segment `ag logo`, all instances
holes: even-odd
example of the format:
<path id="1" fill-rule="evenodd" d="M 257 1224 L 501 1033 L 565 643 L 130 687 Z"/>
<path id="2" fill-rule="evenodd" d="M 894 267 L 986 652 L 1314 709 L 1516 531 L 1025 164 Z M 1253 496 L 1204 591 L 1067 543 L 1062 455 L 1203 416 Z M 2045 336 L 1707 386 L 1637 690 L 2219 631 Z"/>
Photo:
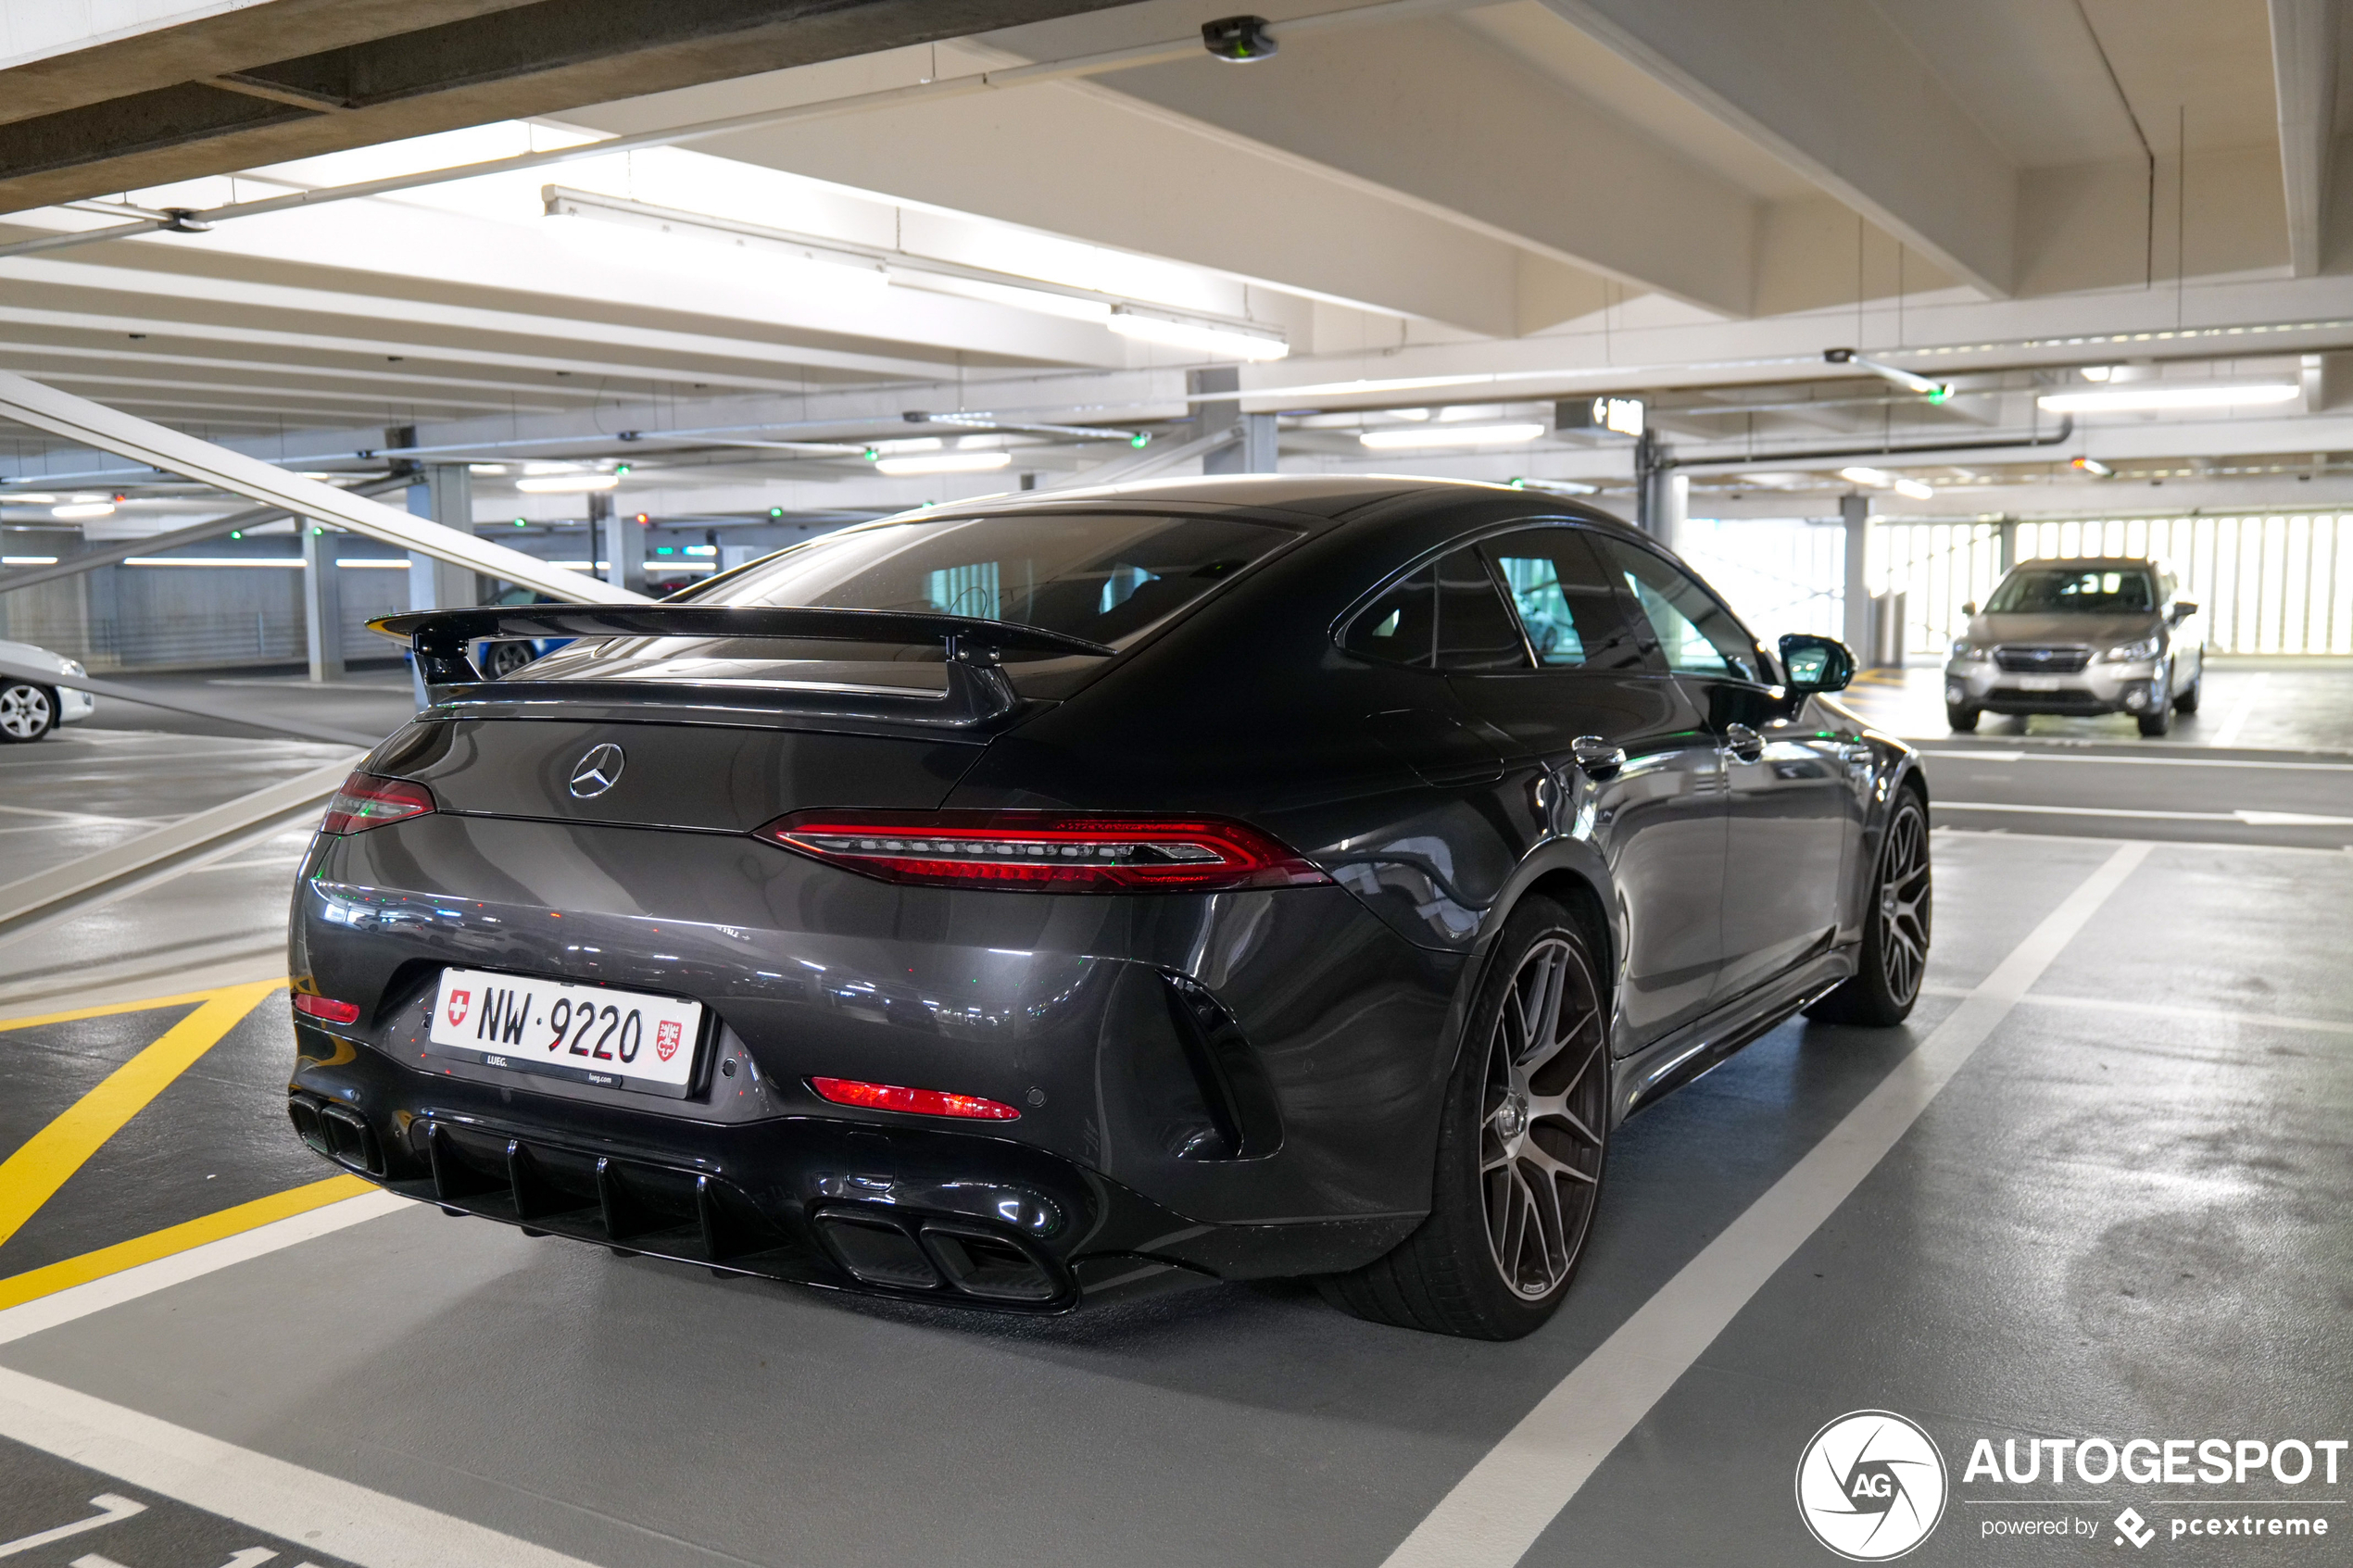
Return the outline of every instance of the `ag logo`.
<path id="1" fill-rule="evenodd" d="M 1854 1562 L 1881 1562 L 1902 1556 L 1927 1538 L 1940 1520 L 1947 1497 L 1946 1473 L 1939 1451 L 1926 1432 L 1908 1419 L 1889 1411 L 1865 1411 L 1843 1415 L 1821 1428 L 1806 1447 L 1797 1470 L 1795 1490 L 1800 1514 L 1810 1532 L 1828 1550 Z"/>

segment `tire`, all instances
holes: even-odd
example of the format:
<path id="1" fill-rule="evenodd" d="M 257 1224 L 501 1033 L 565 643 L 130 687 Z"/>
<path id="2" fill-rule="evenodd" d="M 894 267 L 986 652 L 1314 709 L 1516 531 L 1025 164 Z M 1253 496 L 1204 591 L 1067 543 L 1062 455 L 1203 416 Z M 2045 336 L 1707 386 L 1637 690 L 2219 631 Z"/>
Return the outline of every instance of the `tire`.
<path id="1" fill-rule="evenodd" d="M 2153 712 L 2144 713 L 2136 716 L 2139 734 L 2145 738 L 2158 738 L 2168 734 L 2171 727 L 2172 704 L 2165 703 Z"/>
<path id="2" fill-rule="evenodd" d="M 1565 1295 L 1582 1256 L 1599 1196 L 1608 1128 L 1608 1010 L 1586 941 L 1561 905 L 1533 897 L 1513 911 L 1476 1003 L 1441 1111 L 1430 1213 L 1417 1230 L 1390 1254 L 1363 1269 L 1317 1282 L 1333 1304 L 1370 1321 L 1465 1337 L 1506 1341 L 1527 1336 L 1549 1319 Z"/>
<path id="3" fill-rule="evenodd" d="M 2198 671 L 2190 684 L 2176 696 L 2173 701 L 2174 711 L 2183 715 L 2196 715 L 2202 696 L 2202 684 L 2203 670 L 2201 660 Z"/>
<path id="4" fill-rule="evenodd" d="M 1809 1019 L 1821 1022 L 1888 1027 L 1903 1022 L 1919 997 L 1930 944 L 1932 911 L 1932 870 L 1929 854 L 1927 812 L 1918 795 L 1903 788 L 1888 822 L 1866 912 L 1857 973 L 1805 1011 Z"/>
<path id="5" fill-rule="evenodd" d="M 502 642 L 490 643 L 485 654 L 486 672 L 493 680 L 503 680 L 532 661 L 536 656 L 532 645 L 526 642 Z"/>
<path id="6" fill-rule="evenodd" d="M 1972 733 L 1977 729 L 1982 710 L 1974 708 L 1955 707 L 1948 705 L 1946 709 L 1948 727 L 1953 733 Z"/>
<path id="7" fill-rule="evenodd" d="M 0 743 L 22 744 L 37 741 L 48 734 L 57 725 L 57 703 L 56 694 L 48 687 L 17 681 L 0 687 Z"/>

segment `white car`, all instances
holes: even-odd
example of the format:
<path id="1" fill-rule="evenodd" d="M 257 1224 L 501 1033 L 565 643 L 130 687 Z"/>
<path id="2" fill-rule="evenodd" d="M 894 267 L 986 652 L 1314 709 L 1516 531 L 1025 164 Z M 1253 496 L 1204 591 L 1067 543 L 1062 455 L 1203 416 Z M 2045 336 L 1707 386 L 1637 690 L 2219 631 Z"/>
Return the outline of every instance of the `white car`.
<path id="1" fill-rule="evenodd" d="M 0 744 L 39 741 L 59 724 L 86 720 L 94 709 L 94 699 L 89 693 L 31 680 L 14 674 L 0 673 Z M 0 639 L 0 662 L 21 667 L 53 670 L 61 675 L 79 677 L 87 674 L 82 664 L 33 645 Z"/>

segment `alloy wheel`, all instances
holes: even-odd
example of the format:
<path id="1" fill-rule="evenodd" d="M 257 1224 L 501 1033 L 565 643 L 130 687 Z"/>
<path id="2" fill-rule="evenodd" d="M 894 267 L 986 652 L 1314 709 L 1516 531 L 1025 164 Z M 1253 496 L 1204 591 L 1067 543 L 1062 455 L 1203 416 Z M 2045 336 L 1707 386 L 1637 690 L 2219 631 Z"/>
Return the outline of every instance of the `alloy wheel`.
<path id="1" fill-rule="evenodd" d="M 0 690 L 0 730 L 12 739 L 22 741 L 39 738 L 50 727 L 53 716 L 50 701 L 45 692 L 31 684 L 14 684 Z"/>
<path id="2" fill-rule="evenodd" d="M 1877 903 L 1882 975 L 1889 996 L 1899 1004 L 1908 1004 L 1916 995 L 1923 973 L 1930 935 L 1931 909 L 1931 871 L 1924 821 L 1919 810 L 1908 807 L 1895 811 L 1889 826 Z"/>
<path id="3" fill-rule="evenodd" d="M 1555 935 L 1541 939 L 1521 958 L 1487 1044 L 1480 1130 L 1480 1179 L 1491 1256 L 1505 1284 L 1523 1300 L 1542 1300 L 1563 1286 L 1579 1252 L 1592 1212 L 1602 1167 L 1607 1103 L 1604 1027 L 1596 986 L 1581 952 Z"/>

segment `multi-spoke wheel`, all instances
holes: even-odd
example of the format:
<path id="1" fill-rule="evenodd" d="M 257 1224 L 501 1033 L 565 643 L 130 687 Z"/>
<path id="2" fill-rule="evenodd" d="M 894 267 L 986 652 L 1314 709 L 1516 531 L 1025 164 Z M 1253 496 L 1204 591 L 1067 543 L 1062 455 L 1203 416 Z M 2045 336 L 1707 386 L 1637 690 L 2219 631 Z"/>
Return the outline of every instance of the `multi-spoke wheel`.
<path id="1" fill-rule="evenodd" d="M 52 693 L 45 687 L 26 683 L 9 683 L 0 688 L 0 742 L 19 743 L 39 740 L 55 726 L 57 706 Z"/>
<path id="2" fill-rule="evenodd" d="M 1359 1315 L 1401 1325 L 1474 1337 L 1514 1338 L 1532 1331 L 1552 1313 L 1574 1273 L 1591 1227 L 1603 1173 L 1609 1113 L 1608 1009 L 1583 936 L 1566 910 L 1548 898 L 1523 902 L 1500 935 L 1451 1082 L 1440 1130 L 1431 1213 L 1416 1232 L 1390 1254 L 1361 1271 L 1323 1281 L 1327 1297 Z"/>
<path id="3" fill-rule="evenodd" d="M 1606 1100 L 1599 999 L 1582 955 L 1563 935 L 1548 935 L 1521 959 L 1487 1044 L 1482 1101 L 1480 1176 L 1490 1254 L 1505 1285 L 1525 1300 L 1544 1301 L 1563 1286 L 1583 1243 L 1601 1174 Z"/>
<path id="4" fill-rule="evenodd" d="M 1916 794 L 1901 791 L 1882 835 L 1878 872 L 1869 894 L 1857 973 L 1807 1010 L 1807 1016 L 1820 1022 L 1887 1026 L 1903 1022 L 1916 1002 L 1924 973 L 1931 932 L 1932 884 L 1926 812 Z"/>

